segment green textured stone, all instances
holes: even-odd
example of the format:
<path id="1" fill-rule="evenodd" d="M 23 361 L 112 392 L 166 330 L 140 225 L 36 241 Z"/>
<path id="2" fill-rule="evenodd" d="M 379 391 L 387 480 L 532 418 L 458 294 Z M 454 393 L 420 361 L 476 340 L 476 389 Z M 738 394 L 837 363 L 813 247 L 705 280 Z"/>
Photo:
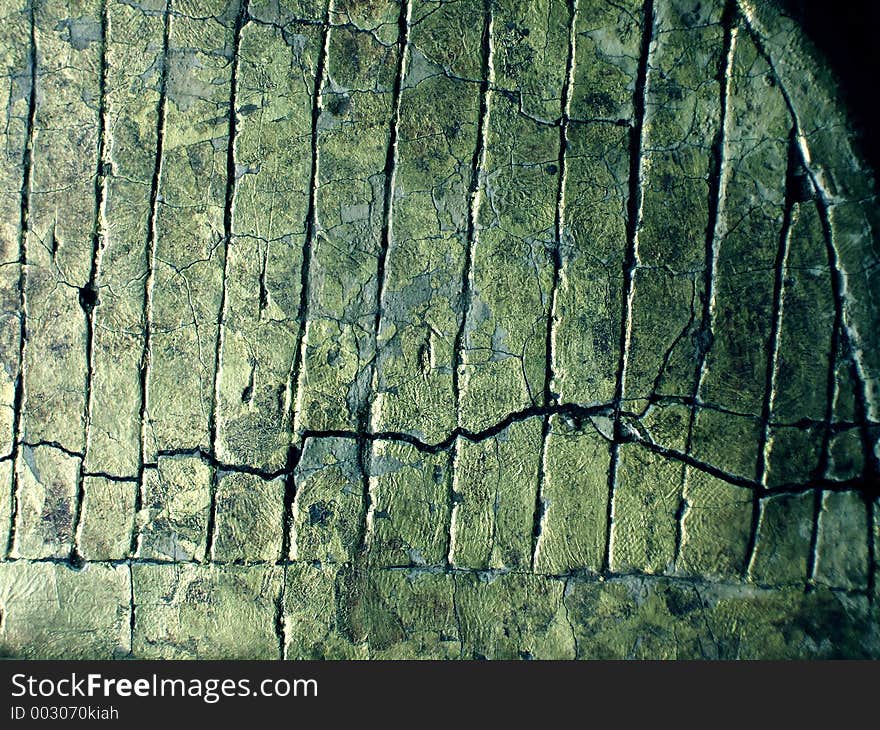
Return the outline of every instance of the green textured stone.
<path id="1" fill-rule="evenodd" d="M 356 444 L 349 440 L 337 439 L 314 439 L 307 442 L 297 468 L 296 481 L 298 487 L 294 508 L 293 534 L 291 538 L 295 560 L 341 563 L 354 558 L 361 539 L 359 524 L 364 510 L 364 487 Z"/>
<path id="2" fill-rule="evenodd" d="M 202 560 L 205 554 L 210 503 L 211 473 L 209 467 L 198 459 L 184 458 L 161 458 L 156 469 L 150 469 L 145 476 L 145 485 L 142 510 L 137 516 L 138 538 L 138 557 L 178 560 Z"/>
<path id="3" fill-rule="evenodd" d="M 147 271 L 146 245 L 148 234 L 148 219 L 143 213 L 150 208 L 150 186 L 153 175 L 157 132 L 156 117 L 158 86 L 162 64 L 163 20 L 161 13 L 146 13 L 122 3 L 108 4 L 107 90 L 109 154 L 113 173 L 106 178 L 105 230 L 97 276 L 100 305 L 94 309 L 94 363 L 91 384 L 91 419 L 85 469 L 135 478 L 140 465 L 141 436 L 139 418 L 143 333 L 147 325 L 144 307 L 144 283 Z"/>
<path id="4" fill-rule="evenodd" d="M 21 202 L 20 198 L 22 154 L 27 134 L 28 99 L 27 85 L 22 81 L 6 84 L 0 91 L 0 102 L 7 111 L 7 123 L 0 132 L 1 146 L 0 163 L 0 307 L 0 390 L 0 455 L 11 454 L 15 438 L 14 425 L 15 382 L 20 366 L 20 318 L 18 314 L 20 295 L 20 269 L 13 264 L 19 260 Z M 4 69 L 22 69 L 26 68 L 29 46 L 29 25 L 27 14 L 18 7 L 4 7 L 0 46 L 0 61 Z"/>
<path id="5" fill-rule="evenodd" d="M 275 608 L 282 578 L 281 570 L 274 567 L 233 567 L 181 565 L 135 565 L 132 569 L 134 604 L 136 623 L 132 641 L 132 657 L 140 659 L 160 658 L 167 659 L 265 659 L 277 657 L 278 641 L 274 631 Z"/>
<path id="6" fill-rule="evenodd" d="M 218 456 L 228 463 L 242 463 L 265 469 L 279 469 L 285 464 L 290 437 L 289 422 L 291 413 L 290 374 L 297 342 L 299 297 L 290 283 L 300 280 L 302 260 L 301 245 L 308 202 L 311 144 L 308 133 L 311 117 L 311 90 L 301 80 L 314 75 L 320 41 L 318 32 L 304 28 L 292 38 L 277 29 L 251 24 L 242 31 L 238 97 L 239 125 L 236 140 L 236 176 L 234 234 L 229 251 L 227 291 L 227 313 L 223 329 L 222 368 L 219 380 L 219 431 Z"/>
<path id="7" fill-rule="evenodd" d="M 506 575 L 475 574 L 456 576 L 456 603 L 460 616 L 462 640 L 462 656 L 469 659 L 567 659 L 575 658 L 576 650 L 573 632 L 563 600 L 564 582 L 535 576 L 510 574 Z"/>
<path id="8" fill-rule="evenodd" d="M 368 659 L 368 647 L 364 644 L 354 644 L 345 630 L 347 610 L 345 605 L 340 605 L 337 584 L 339 567 L 330 565 L 322 566 L 304 562 L 289 566 L 285 577 L 284 612 L 285 635 L 284 655 L 290 659 Z"/>
<path id="9" fill-rule="evenodd" d="M 173 16 L 170 30 L 167 78 L 167 98 L 161 188 L 162 205 L 158 206 L 155 280 L 152 304 L 152 325 L 148 446 L 147 459 L 153 461 L 155 449 L 210 447 L 209 425 L 214 388 L 217 327 L 223 277 L 222 242 L 224 218 L 226 159 L 230 70 L 228 54 L 233 32 L 227 20 L 214 19 L 226 9 L 221 0 L 211 1 L 192 9 L 196 16 Z"/>
<path id="10" fill-rule="evenodd" d="M 457 578 L 444 573 L 418 573 L 408 574 L 402 571 L 385 571 L 377 575 L 375 589 L 381 604 L 387 612 L 388 639 L 383 641 L 377 637 L 370 636 L 371 659 L 455 659 L 460 657 L 462 649 L 462 639 L 459 635 L 459 622 L 455 595 Z"/>
<path id="11" fill-rule="evenodd" d="M 86 477 L 83 481 L 84 496 L 82 509 L 81 530 L 78 540 L 81 553 L 88 560 L 119 560 L 128 556 L 135 519 L 134 507 L 137 489 L 137 482 L 113 480 L 102 477 Z"/>
<path id="12" fill-rule="evenodd" d="M 87 326 L 77 290 L 89 280 L 95 201 L 94 186 L 99 122 L 98 107 L 100 96 L 100 12 L 98 0 L 77 3 L 74 9 L 59 0 L 49 0 L 35 8 L 35 32 L 41 60 L 38 89 L 42 100 L 34 121 L 32 187 L 28 212 L 29 228 L 27 237 L 28 263 L 26 292 L 29 324 L 23 369 L 28 406 L 23 413 L 24 437 L 30 441 L 51 440 L 75 452 L 82 450 L 87 362 L 84 356 Z"/>
<path id="13" fill-rule="evenodd" d="M 869 556 L 867 541 L 853 539 L 857 535 L 862 536 L 866 524 L 866 502 L 860 495 L 850 492 L 826 492 L 823 496 L 821 512 L 819 518 L 818 554 L 816 564 L 816 580 L 833 588 L 852 589 L 866 588 Z"/>
<path id="14" fill-rule="evenodd" d="M 227 473 L 219 479 L 216 498 L 217 520 L 217 532 L 211 558 L 223 562 L 271 562 L 281 557 L 284 485 L 281 479 L 265 480 L 249 474 Z"/>
<path id="15" fill-rule="evenodd" d="M 734 577 L 742 574 L 746 567 L 750 521 L 753 510 L 752 497 L 748 490 L 728 484 L 714 477 L 691 470 L 687 487 L 688 508 L 682 519 L 682 539 L 680 568 L 683 572 L 703 576 Z"/>
<path id="16" fill-rule="evenodd" d="M 373 528 L 367 538 L 370 551 L 370 563 L 378 566 L 411 565 L 440 565 L 446 560 L 450 532 L 449 481 L 450 479 L 447 454 L 423 455 L 408 445 L 380 442 L 374 448 L 371 472 L 372 512 L 368 529 Z"/>
<path id="17" fill-rule="evenodd" d="M 875 602 L 880 590 L 880 364 L 876 185 L 831 71 L 787 13 L 772 0 L 495 0 L 438 3 L 434 0 L 0 0 L 0 106 L 6 110 L 0 149 L 0 652 L 25 657 L 374 659 L 791 658 L 880 656 Z"/>
<path id="18" fill-rule="evenodd" d="M 357 428 L 369 403 L 373 372 L 369 362 L 375 356 L 373 327 L 377 282 L 377 256 L 381 245 L 382 211 L 381 202 L 391 108 L 391 86 L 395 71 L 395 59 L 392 49 L 382 45 L 376 37 L 344 27 L 330 29 L 326 84 L 321 91 L 321 109 L 316 135 L 319 152 L 317 184 L 321 192 L 321 208 L 318 215 L 319 230 L 313 243 L 311 268 L 312 286 L 303 370 L 296 397 L 305 429 Z"/>
<path id="19" fill-rule="evenodd" d="M 17 465 L 18 491 L 18 519 L 14 545 L 9 546 L 15 557 L 32 558 L 67 557 L 73 544 L 74 516 L 77 482 L 80 460 L 51 447 L 44 446 L 33 448 L 25 446 L 22 450 L 21 459 Z"/>
<path id="20" fill-rule="evenodd" d="M 528 569 L 531 563 L 533 519 L 540 453 L 540 422 L 533 421 L 514 424 L 495 437 L 478 443 L 463 440 L 459 442 L 453 486 L 455 501 L 450 529 L 452 533 L 449 560 L 456 566 L 482 569 L 491 568 Z"/>
<path id="21" fill-rule="evenodd" d="M 0 461 L 0 520 L 4 520 L 8 523 L 11 522 L 11 515 L 13 504 L 12 496 L 13 474 L 13 464 L 12 460 Z M 5 555 L 8 548 L 9 535 L 8 534 L 0 540 L 0 545 Z"/>
<path id="22" fill-rule="evenodd" d="M 423 20 L 413 28 L 406 75 L 402 83 L 399 134 L 399 159 L 396 170 L 395 195 L 385 294 L 379 336 L 381 344 L 373 426 L 378 430 L 408 431 L 432 443 L 445 437 L 458 424 L 453 386 L 454 344 L 460 321 L 459 298 L 467 246 L 468 210 L 467 191 L 471 181 L 467 161 L 475 147 L 479 108 L 479 88 L 462 84 L 446 74 L 475 78 L 480 74 L 479 44 L 482 21 L 478 4 L 455 3 L 436 6 L 429 2 L 413 3 L 413 15 Z"/>
<path id="23" fill-rule="evenodd" d="M 620 448 L 618 472 L 618 483 L 615 495 L 612 547 L 610 557 L 611 569 L 625 573 L 634 570 L 653 574 L 666 572 L 672 569 L 678 556 L 676 552 L 677 533 L 682 529 L 678 522 L 685 468 L 679 464 L 630 444 Z M 676 405 L 649 409 L 642 421 L 655 439 L 684 450 L 688 413 L 683 407 Z"/>
<path id="24" fill-rule="evenodd" d="M 807 569 L 813 523 L 814 499 L 812 494 L 773 496 L 764 502 L 755 555 L 749 573 L 758 583 L 771 585 L 790 583 L 795 584 L 802 583 L 807 575 Z"/>
<path id="25" fill-rule="evenodd" d="M 130 650 L 130 600 L 129 571 L 127 567 L 92 564 L 79 572 L 62 565 L 16 562 L 0 564 L 0 610 L 4 619 L 0 624 L 0 655 L 10 658 L 45 659 L 109 659 L 126 657 Z"/>
<path id="26" fill-rule="evenodd" d="M 537 541 L 534 564 L 535 570 L 546 573 L 559 574 L 583 568 L 601 570 L 606 536 L 606 518 L 608 495 L 607 477 L 605 473 L 609 460 L 609 446 L 591 424 L 584 424 L 582 429 L 560 417 L 554 417 L 551 421 L 543 465 L 544 477 L 543 491 L 544 515 L 542 529 Z"/>
<path id="27" fill-rule="evenodd" d="M 794 659 L 876 656 L 878 636 L 865 599 L 851 598 L 824 590 L 805 595 L 801 589 L 764 590 L 751 587 L 698 586 L 664 579 L 622 578 L 607 582 L 570 583 L 565 602 L 577 642 L 579 658 L 604 659 Z"/>

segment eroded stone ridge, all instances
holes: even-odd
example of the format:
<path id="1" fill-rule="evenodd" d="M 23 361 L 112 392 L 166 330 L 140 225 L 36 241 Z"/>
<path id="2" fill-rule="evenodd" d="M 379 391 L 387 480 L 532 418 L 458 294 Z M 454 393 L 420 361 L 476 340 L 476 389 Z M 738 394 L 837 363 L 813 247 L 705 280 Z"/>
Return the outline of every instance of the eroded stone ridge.
<path id="1" fill-rule="evenodd" d="M 0 652 L 24 657 L 471 658 L 878 656 L 877 583 L 880 529 L 880 361 L 875 198 L 827 72 L 795 27 L 768 2 L 667 0 L 3 0 L 0 268 Z"/>

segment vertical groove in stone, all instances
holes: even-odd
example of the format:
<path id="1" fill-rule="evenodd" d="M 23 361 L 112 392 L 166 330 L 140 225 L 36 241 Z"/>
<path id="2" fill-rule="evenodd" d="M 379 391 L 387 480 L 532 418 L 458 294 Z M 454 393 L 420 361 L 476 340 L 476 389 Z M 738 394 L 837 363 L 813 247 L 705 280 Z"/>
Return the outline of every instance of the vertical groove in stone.
<path id="1" fill-rule="evenodd" d="M 468 191 L 468 216 L 465 243 L 465 255 L 459 301 L 460 317 L 459 325 L 453 344 L 452 385 L 457 429 L 461 429 L 461 372 L 463 365 L 463 352 L 472 301 L 473 273 L 475 250 L 478 240 L 478 218 L 482 198 L 487 150 L 489 120 L 491 109 L 492 85 L 494 81 L 493 40 L 493 26 L 494 22 L 492 0 L 483 0 L 483 28 L 481 44 L 481 71 L 480 94 L 476 144 L 472 160 L 471 175 Z M 446 565 L 451 566 L 454 561 L 455 540 L 456 494 L 458 443 L 457 438 L 451 452 L 449 469 L 448 528 L 446 551 Z"/>
<path id="2" fill-rule="evenodd" d="M 382 324 L 382 312 L 386 281 L 385 267 L 388 260 L 388 250 L 391 244 L 394 209 L 394 183 L 397 170 L 397 145 L 400 123 L 400 98 L 403 91 L 403 80 L 406 73 L 406 62 L 409 51 L 409 36 L 412 7 L 410 0 L 403 0 L 400 5 L 400 14 L 397 19 L 397 69 L 394 75 L 394 86 L 391 99 L 391 118 L 388 131 L 388 146 L 385 152 L 385 186 L 382 202 L 382 228 L 379 246 L 379 255 L 376 265 L 376 296 L 372 335 L 373 343 L 372 360 L 370 364 L 369 392 L 365 397 L 358 416 L 358 430 L 361 435 L 357 444 L 357 455 L 363 483 L 364 518 L 359 543 L 361 552 L 365 551 L 373 529 L 373 511 L 375 504 L 370 473 L 373 456 L 372 441 L 364 436 L 373 430 L 372 395 L 376 390 L 377 369 L 379 358 L 379 329 Z"/>
<path id="3" fill-rule="evenodd" d="M 11 492 L 11 504 L 6 557 L 12 557 L 15 549 L 17 522 L 20 504 L 19 494 L 18 461 L 23 438 L 22 427 L 22 418 L 26 400 L 26 394 L 24 364 L 26 355 L 28 334 L 27 328 L 28 240 L 30 229 L 30 198 L 32 190 L 33 166 L 33 149 L 36 121 L 37 97 L 37 67 L 38 51 L 36 35 L 36 19 L 35 0 L 29 2 L 30 41 L 29 60 L 30 83 L 25 145 L 22 154 L 22 177 L 19 231 L 19 315 L 20 321 L 18 362 L 15 383 L 14 397 Z"/>
<path id="4" fill-rule="evenodd" d="M 796 134 L 796 149 L 800 155 L 799 163 L 806 171 L 814 190 L 816 204 L 825 243 L 830 273 L 835 310 L 835 323 L 840 322 L 840 330 L 848 355 L 854 382 L 856 411 L 864 459 L 864 478 L 867 484 L 880 483 L 880 464 L 876 455 L 869 428 L 870 412 L 866 381 L 856 346 L 856 337 L 846 320 L 846 276 L 841 266 L 831 219 L 831 204 L 829 197 L 809 163 L 810 157 L 805 137 L 799 126 L 799 121 L 785 89 L 780 85 L 795 126 Z M 875 553 L 873 523 L 869 521 L 866 537 L 868 552 L 868 569 L 867 573 L 868 599 L 872 604 L 874 599 L 876 557 Z M 873 503 L 868 494 L 864 494 L 869 520 L 873 520 Z M 813 560 L 813 572 L 816 565 Z"/>
<path id="5" fill-rule="evenodd" d="M 377 261 L 375 310 L 372 335 L 373 351 L 370 366 L 371 376 L 368 380 L 370 391 L 365 398 L 358 416 L 358 430 L 363 434 L 371 433 L 374 425 L 372 403 L 377 384 L 379 353 L 379 336 L 382 319 L 386 279 L 386 265 L 393 234 L 394 189 L 398 156 L 398 142 L 402 88 L 407 66 L 410 38 L 411 0 L 402 0 L 398 22 L 398 58 L 392 94 L 392 109 L 384 170 L 383 213 L 379 252 Z M 363 533 L 360 540 L 361 551 L 365 549 L 373 530 L 373 511 L 375 504 L 371 481 L 372 442 L 362 437 L 358 442 L 358 459 L 362 473 L 363 484 L 364 516 Z"/>
<path id="6" fill-rule="evenodd" d="M 809 154 L 802 131 L 798 136 L 801 165 L 806 169 L 814 188 L 817 208 L 823 233 L 831 276 L 832 290 L 835 306 L 835 320 L 840 322 L 851 368 L 854 383 L 856 412 L 864 460 L 863 476 L 867 484 L 880 484 L 880 466 L 869 429 L 870 411 L 866 381 L 855 344 L 856 337 L 847 324 L 846 317 L 846 277 L 840 263 L 831 220 L 831 206 L 827 194 L 809 165 Z M 866 536 L 868 553 L 867 580 L 868 600 L 873 605 L 876 574 L 876 562 L 873 517 L 873 501 L 869 493 L 863 493 L 868 519 Z M 797 126 L 797 118 L 789 101 L 790 110 Z"/>
<path id="7" fill-rule="evenodd" d="M 288 567 L 287 561 L 283 565 L 281 582 L 276 600 L 275 611 L 275 619 L 274 630 L 278 641 L 279 659 L 284 661 L 287 657 L 287 621 L 285 611 L 285 596 Z"/>
<path id="8" fill-rule="evenodd" d="M 816 572 L 818 561 L 818 541 L 824 493 L 823 489 L 815 489 L 813 495 L 813 509 L 810 541 L 808 550 L 805 589 L 807 593 L 816 587 Z"/>
<path id="9" fill-rule="evenodd" d="M 755 480 L 758 486 L 753 492 L 753 513 L 746 553 L 745 570 L 746 578 L 750 574 L 755 555 L 759 530 L 763 513 L 763 497 L 766 490 L 770 456 L 772 448 L 771 421 L 776 393 L 781 329 L 785 300 L 785 274 L 789 254 L 794 216 L 795 196 L 793 179 L 796 166 L 796 156 L 794 138 L 795 132 L 792 128 L 789 144 L 786 186 L 783 215 L 774 269 L 774 283 L 770 332 L 768 342 L 765 380 L 755 474 Z"/>
<path id="10" fill-rule="evenodd" d="M 776 66 L 762 38 L 753 25 L 748 8 L 744 8 L 744 14 L 749 32 L 758 51 L 769 66 L 777 82 L 795 130 L 795 147 L 799 160 L 812 186 L 825 244 L 835 310 L 835 323 L 839 323 L 841 340 L 851 362 L 854 379 L 856 407 L 859 415 L 862 446 L 865 463 L 863 479 L 868 483 L 877 483 L 880 478 L 880 462 L 874 448 L 868 426 L 871 413 L 871 404 L 868 396 L 866 378 L 859 348 L 856 346 L 859 338 L 854 326 L 847 318 L 847 276 L 841 265 L 831 217 L 833 198 L 825 188 L 811 161 L 811 157 L 806 134 L 788 91 L 777 71 Z M 868 583 L 872 588 L 875 580 L 874 571 L 876 559 L 872 549 L 868 557 L 869 571 Z M 869 550 L 873 547 L 873 530 L 869 528 L 867 538 Z M 812 558 L 811 570 L 815 571 L 815 558 Z"/>
<path id="11" fill-rule="evenodd" d="M 223 226 L 223 267 L 221 295 L 218 312 L 215 348 L 212 406 L 209 422 L 210 450 L 212 460 L 216 461 L 219 421 L 220 391 L 224 329 L 228 305 L 227 297 L 230 250 L 234 234 L 234 209 L 236 186 L 236 168 L 235 149 L 238 124 L 237 98 L 238 92 L 238 73 L 240 65 L 240 51 L 242 30 L 248 19 L 248 0 L 240 0 L 233 33 L 233 52 L 230 84 L 229 117 L 226 162 L 226 181 Z M 205 560 L 211 561 L 216 529 L 216 501 L 219 479 L 218 470 L 215 464 L 212 468 L 210 496 L 210 507 L 207 526 Z"/>
<path id="12" fill-rule="evenodd" d="M 614 503 L 619 459 L 619 443 L 621 435 L 621 405 L 625 388 L 626 374 L 632 331 L 632 315 L 635 272 L 639 262 L 638 239 L 643 198 L 643 147 L 651 47 L 654 39 L 655 21 L 653 0 L 645 0 L 642 11 L 643 25 L 636 82 L 633 100 L 634 119 L 630 132 L 630 152 L 626 231 L 627 237 L 623 271 L 623 292 L 621 314 L 619 360 L 613 401 L 614 413 L 614 431 L 610 451 L 610 460 L 608 476 L 608 495 L 606 517 L 606 534 L 602 565 L 603 572 L 609 572 L 613 545 Z"/>
<path id="13" fill-rule="evenodd" d="M 72 521 L 72 540 L 70 560 L 73 565 L 81 565 L 83 561 L 79 544 L 82 528 L 82 511 L 85 494 L 84 473 L 91 440 L 91 429 L 95 359 L 94 347 L 96 320 L 95 310 L 99 304 L 101 268 L 103 253 L 107 240 L 106 204 L 107 198 L 107 182 L 111 169 L 111 161 L 109 152 L 108 71 L 107 51 L 109 28 L 109 14 L 106 0 L 102 0 L 100 25 L 101 31 L 100 45 L 101 53 L 100 67 L 97 160 L 94 192 L 95 196 L 94 228 L 92 236 L 92 253 L 88 283 L 80 289 L 80 303 L 85 315 L 85 353 L 87 361 L 83 418 L 84 429 L 83 440 L 83 454 L 79 465 Z"/>
<path id="14" fill-rule="evenodd" d="M 846 308 L 847 294 L 846 272 L 841 267 L 830 214 L 834 204 L 833 197 L 825 188 L 812 163 L 807 137 L 790 95 L 777 71 L 775 62 L 767 49 L 763 39 L 755 28 L 748 7 L 743 12 L 750 35 L 759 53 L 769 66 L 777 83 L 795 128 L 796 144 L 802 165 L 813 188 L 831 270 L 832 288 L 836 310 L 840 309 L 843 340 L 847 347 L 853 362 L 856 385 L 856 397 L 868 418 L 871 410 L 866 385 L 866 378 L 860 352 L 856 345 L 859 339 L 852 323 L 848 321 Z M 876 475 L 880 474 L 878 459 L 871 448 L 870 453 L 865 455 L 869 473 Z M 737 0 L 742 5 L 744 0 Z"/>
<path id="15" fill-rule="evenodd" d="M 877 558 L 875 551 L 874 513 L 875 509 L 874 500 L 876 493 L 876 486 L 880 484 L 880 472 L 875 457 L 868 424 L 870 419 L 867 409 L 866 395 L 863 389 L 859 393 L 859 386 L 864 387 L 864 382 L 860 380 L 857 361 L 854 356 L 850 358 L 850 364 L 857 390 L 856 407 L 856 414 L 859 425 L 860 436 L 864 453 L 866 484 L 875 486 L 875 490 L 863 490 L 861 495 L 866 507 L 867 570 L 866 581 L 867 596 L 869 603 L 873 605 L 875 597 Z"/>
<path id="16" fill-rule="evenodd" d="M 831 456 L 831 445 L 833 434 L 834 408 L 838 387 L 837 381 L 838 355 L 841 344 L 842 308 L 835 306 L 831 340 L 826 375 L 826 403 L 819 463 L 813 476 L 814 479 L 823 480 L 828 478 Z M 810 541 L 805 578 L 805 590 L 810 591 L 815 587 L 817 561 L 819 522 L 823 499 L 823 490 L 817 488 L 814 494 Z"/>
<path id="17" fill-rule="evenodd" d="M 297 316 L 298 328 L 287 388 L 287 397 L 290 401 L 287 416 L 291 435 L 286 459 L 281 561 L 296 557 L 295 521 L 297 489 L 293 473 L 305 443 L 297 447 L 302 385 L 302 367 L 305 356 L 311 289 L 311 265 L 318 224 L 318 212 L 317 197 L 320 163 L 318 131 L 319 120 L 323 109 L 322 92 L 328 76 L 328 64 L 331 27 L 330 18 L 334 0 L 328 0 L 325 8 L 321 34 L 321 49 L 318 56 L 312 99 L 310 142 L 311 146 L 311 162 L 308 205 L 305 223 L 305 231 L 301 253 L 300 294 Z"/>
<path id="18" fill-rule="evenodd" d="M 132 560 L 128 559 L 126 562 L 128 570 L 129 586 L 129 656 L 134 656 L 134 639 L 136 628 L 136 606 L 133 573 Z"/>
<path id="19" fill-rule="evenodd" d="M 139 413 L 139 442 L 138 475 L 134 506 L 134 515 L 129 552 L 132 557 L 137 555 L 139 547 L 138 515 L 143 506 L 149 415 L 149 384 L 152 360 L 152 313 L 157 241 L 158 211 L 163 161 L 170 58 L 170 41 L 172 22 L 172 0 L 167 0 L 164 12 L 162 66 L 159 84 L 159 97 L 157 109 L 156 147 L 150 193 L 150 205 L 147 223 L 146 250 L 146 273 L 143 302 L 143 345 L 139 373 L 140 396 Z"/>
<path id="20" fill-rule="evenodd" d="M 714 320 L 715 294 L 722 222 L 722 213 L 726 192 L 726 147 L 730 97 L 730 87 L 738 28 L 736 7 L 733 0 L 728 0 L 725 4 L 722 19 L 724 33 L 720 66 L 718 74 L 719 86 L 719 125 L 712 147 L 708 202 L 708 217 L 705 241 L 704 285 L 703 306 L 699 334 L 699 343 L 685 444 L 685 453 L 690 455 L 693 445 L 693 436 L 700 404 L 700 393 L 705 375 L 706 358 L 714 340 Z M 677 565 L 683 540 L 683 524 L 687 509 L 686 495 L 688 467 L 683 465 L 681 475 L 673 556 L 673 566 Z"/>
<path id="21" fill-rule="evenodd" d="M 561 99 L 561 114 L 559 126 L 558 182 L 554 222 L 554 247 L 552 252 L 553 274 L 546 324 L 545 357 L 545 375 L 543 391 L 543 403 L 545 407 L 557 402 L 558 396 L 552 391 L 555 378 L 554 355 L 557 293 L 563 265 L 563 240 L 565 233 L 565 205 L 568 139 L 572 89 L 574 81 L 576 57 L 576 31 L 578 7 L 578 0 L 568 0 L 569 12 L 569 34 L 566 70 Z M 545 415 L 542 421 L 541 447 L 533 522 L 531 567 L 534 572 L 540 548 L 540 541 L 546 509 L 543 492 L 546 475 L 546 459 L 551 416 Z"/>

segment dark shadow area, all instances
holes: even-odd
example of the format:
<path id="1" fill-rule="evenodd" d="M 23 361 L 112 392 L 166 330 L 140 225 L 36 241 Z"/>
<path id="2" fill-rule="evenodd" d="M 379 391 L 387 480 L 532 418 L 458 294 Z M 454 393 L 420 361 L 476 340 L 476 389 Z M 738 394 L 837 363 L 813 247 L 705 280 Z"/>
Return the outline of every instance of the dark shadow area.
<path id="1" fill-rule="evenodd" d="M 780 0 L 781 5 L 801 26 L 826 59 L 837 77 L 842 92 L 860 134 L 861 149 L 876 172 L 880 169 L 880 122 L 877 99 L 880 70 L 880 41 L 877 31 L 880 26 L 880 0 Z"/>

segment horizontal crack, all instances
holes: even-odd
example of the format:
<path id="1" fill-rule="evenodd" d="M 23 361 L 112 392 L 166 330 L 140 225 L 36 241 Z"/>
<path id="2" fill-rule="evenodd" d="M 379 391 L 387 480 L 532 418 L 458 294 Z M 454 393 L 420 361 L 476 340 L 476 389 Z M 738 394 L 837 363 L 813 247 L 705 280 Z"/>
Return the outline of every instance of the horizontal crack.
<path id="1" fill-rule="evenodd" d="M 395 431 L 364 432 L 351 429 L 302 430 L 298 447 L 293 447 L 293 455 L 282 468 L 267 469 L 252 465 L 226 462 L 214 456 L 209 449 L 201 447 L 158 450 L 156 458 L 198 458 L 220 473 L 241 473 L 256 476 L 269 481 L 293 475 L 298 467 L 306 440 L 331 439 L 345 439 L 362 442 L 391 442 L 407 444 L 424 454 L 436 454 L 451 450 L 459 438 L 476 444 L 496 437 L 512 425 L 535 419 L 542 419 L 557 416 L 570 419 L 574 430 L 582 430 L 587 422 L 596 417 L 613 418 L 615 411 L 614 402 L 586 406 L 573 403 L 564 403 L 534 406 L 510 413 L 493 425 L 477 431 L 457 426 L 441 441 L 427 442 L 410 433 Z M 802 482 L 785 483 L 768 487 L 753 478 L 727 471 L 678 449 L 667 447 L 627 427 L 627 418 L 637 420 L 636 415 L 622 411 L 620 434 L 605 433 L 594 422 L 589 425 L 608 443 L 627 444 L 641 447 L 664 458 L 680 462 L 733 485 L 757 491 L 760 495 L 793 494 L 818 490 L 841 491 L 856 491 L 880 497 L 880 486 L 867 473 L 843 481 L 821 476 Z M 23 446 L 55 448 L 71 457 L 82 458 L 82 454 L 69 450 L 54 441 L 25 442 Z M 92 471 L 83 475 L 122 482 L 137 481 L 138 476 Z M 143 464 L 144 469 L 157 468 L 156 461 Z"/>
<path id="2" fill-rule="evenodd" d="M 369 441 L 394 441 L 407 443 L 423 453 L 434 454 L 449 450 L 459 437 L 475 443 L 495 437 L 510 426 L 534 418 L 541 418 L 554 415 L 566 415 L 578 421 L 600 415 L 610 416 L 615 408 L 610 403 L 591 406 L 584 406 L 568 403 L 542 406 L 534 406 L 511 413 L 498 422 L 482 430 L 475 431 L 462 427 L 456 427 L 441 441 L 433 443 L 426 442 L 406 432 L 383 431 L 367 433 L 350 430 L 305 430 L 302 434 L 302 439 L 315 438 L 338 438 L 365 439 Z"/>

